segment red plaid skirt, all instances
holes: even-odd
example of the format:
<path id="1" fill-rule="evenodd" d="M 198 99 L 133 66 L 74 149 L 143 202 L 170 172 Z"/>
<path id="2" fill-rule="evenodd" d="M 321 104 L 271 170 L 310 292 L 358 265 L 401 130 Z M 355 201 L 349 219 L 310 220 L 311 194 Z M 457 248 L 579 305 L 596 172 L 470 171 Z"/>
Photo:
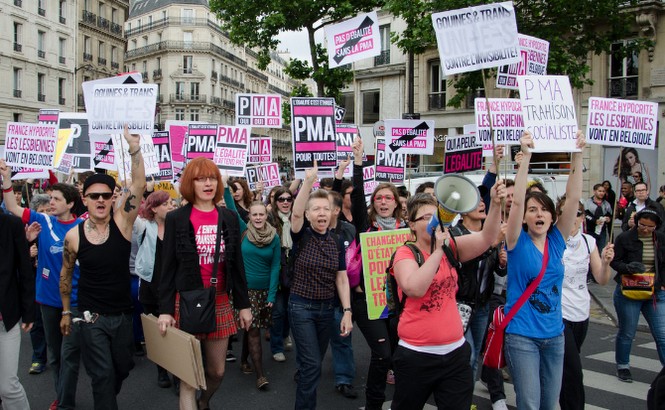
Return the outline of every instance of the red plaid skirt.
<path id="1" fill-rule="evenodd" d="M 194 334 L 198 339 L 203 340 L 209 339 L 214 340 L 227 338 L 237 333 L 237 328 L 232 308 L 230 303 L 228 294 L 218 289 L 216 295 L 216 303 L 215 307 L 216 321 L 216 331 L 210 333 Z M 180 316 L 179 311 L 179 293 L 177 293 L 175 303 L 175 315 L 176 325 L 179 329 Z"/>

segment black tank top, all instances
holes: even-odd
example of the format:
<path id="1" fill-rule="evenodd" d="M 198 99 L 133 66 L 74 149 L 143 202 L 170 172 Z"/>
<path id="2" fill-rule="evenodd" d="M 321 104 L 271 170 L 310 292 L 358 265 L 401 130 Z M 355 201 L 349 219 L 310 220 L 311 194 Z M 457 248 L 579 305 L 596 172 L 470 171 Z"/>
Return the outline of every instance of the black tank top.
<path id="1" fill-rule="evenodd" d="M 109 228 L 109 237 L 103 244 L 95 245 L 88 241 L 84 232 L 84 223 L 79 224 L 79 244 L 78 257 L 80 273 L 78 296 L 79 300 L 78 307 L 80 311 L 88 310 L 94 313 L 109 314 L 132 313 L 133 305 L 131 297 L 131 283 L 129 265 L 129 258 L 131 250 L 131 242 L 124 238 L 112 217 Z"/>

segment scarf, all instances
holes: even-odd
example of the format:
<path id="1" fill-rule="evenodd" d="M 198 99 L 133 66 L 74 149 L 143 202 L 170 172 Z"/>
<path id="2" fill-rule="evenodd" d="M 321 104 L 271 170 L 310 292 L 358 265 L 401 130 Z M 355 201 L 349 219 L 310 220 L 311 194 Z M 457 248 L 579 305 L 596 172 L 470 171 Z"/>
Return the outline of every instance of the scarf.
<path id="1" fill-rule="evenodd" d="M 375 222 L 381 230 L 392 230 L 396 228 L 396 218 L 392 217 L 382 217 L 376 214 L 375 218 Z"/>
<path id="2" fill-rule="evenodd" d="M 282 247 L 284 248 L 291 249 L 293 244 L 292 239 L 290 234 L 291 228 L 290 217 L 290 213 L 286 214 L 279 211 L 278 210 L 278 214 L 283 224 L 282 232 L 281 237 Z"/>
<path id="3" fill-rule="evenodd" d="M 247 226 L 247 239 L 253 244 L 258 247 L 263 247 L 270 244 L 273 240 L 275 236 L 276 232 L 275 228 L 266 222 L 263 228 L 259 230 L 251 223 Z"/>

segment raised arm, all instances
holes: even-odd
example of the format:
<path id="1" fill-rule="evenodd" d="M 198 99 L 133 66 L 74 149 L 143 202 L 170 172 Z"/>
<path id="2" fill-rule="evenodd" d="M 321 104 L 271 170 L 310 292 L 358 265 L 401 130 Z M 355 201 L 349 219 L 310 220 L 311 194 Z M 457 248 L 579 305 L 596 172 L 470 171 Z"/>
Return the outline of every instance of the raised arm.
<path id="1" fill-rule="evenodd" d="M 72 323 L 71 304 L 72 282 L 73 273 L 77 257 L 79 240 L 78 233 L 78 229 L 75 228 L 68 231 L 64 239 L 63 256 L 63 261 L 60 276 L 60 283 L 59 285 L 63 308 L 62 317 L 60 324 L 62 334 L 66 336 L 70 334 Z"/>
<path id="2" fill-rule="evenodd" d="M 129 187 L 129 192 L 122 206 L 117 209 L 114 216 L 119 228 L 127 240 L 131 239 L 131 231 L 135 220 L 138 214 L 140 204 L 147 185 L 145 172 L 144 161 L 141 153 L 140 144 L 140 135 L 136 134 L 130 134 L 126 125 L 123 135 L 129 146 L 129 154 L 131 158 L 131 184 Z"/>
<path id="3" fill-rule="evenodd" d="M 0 159 L 0 174 L 3 180 L 2 184 L 3 194 L 3 200 L 5 204 L 7 211 L 16 216 L 22 218 L 24 210 L 17 202 L 13 192 L 11 178 L 11 167 L 7 165 L 4 159 Z"/>
<path id="4" fill-rule="evenodd" d="M 294 233 L 298 233 L 302 228 L 304 221 L 304 215 L 311 190 L 318 177 L 318 169 L 317 162 L 314 160 L 314 167 L 306 170 L 306 176 L 295 200 L 293 204 L 291 219 L 291 229 Z"/>
<path id="5" fill-rule="evenodd" d="M 534 147 L 532 136 L 529 131 L 525 131 L 520 139 L 521 149 L 523 156 L 515 178 L 514 193 L 511 209 L 508 219 L 508 223 L 506 235 L 506 243 L 509 250 L 513 248 L 516 244 L 522 229 L 522 223 L 524 212 L 528 172 L 531 155 L 530 148 Z"/>
<path id="6" fill-rule="evenodd" d="M 585 138 L 582 132 L 578 130 L 576 138 L 576 147 L 579 151 L 572 153 L 572 167 L 566 187 L 566 202 L 572 204 L 576 204 L 580 201 L 582 190 L 582 174 L 583 170 L 582 163 L 583 149 L 585 146 Z M 556 227 L 564 238 L 567 238 L 575 222 L 577 211 L 577 206 L 572 206 L 568 207 L 563 207 L 562 212 L 557 221 Z"/>

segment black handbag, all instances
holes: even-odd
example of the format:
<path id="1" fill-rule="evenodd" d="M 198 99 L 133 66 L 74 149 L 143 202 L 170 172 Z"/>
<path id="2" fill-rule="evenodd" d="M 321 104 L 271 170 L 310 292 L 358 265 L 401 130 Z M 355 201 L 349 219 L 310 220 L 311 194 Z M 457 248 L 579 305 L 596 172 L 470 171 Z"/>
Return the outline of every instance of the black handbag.
<path id="1" fill-rule="evenodd" d="M 179 302 L 179 326 L 181 330 L 191 334 L 210 333 L 216 331 L 216 314 L 215 310 L 216 302 L 217 274 L 220 251 L 222 228 L 222 215 L 218 211 L 218 222 L 213 269 L 209 287 L 179 292 L 180 297 Z"/>

